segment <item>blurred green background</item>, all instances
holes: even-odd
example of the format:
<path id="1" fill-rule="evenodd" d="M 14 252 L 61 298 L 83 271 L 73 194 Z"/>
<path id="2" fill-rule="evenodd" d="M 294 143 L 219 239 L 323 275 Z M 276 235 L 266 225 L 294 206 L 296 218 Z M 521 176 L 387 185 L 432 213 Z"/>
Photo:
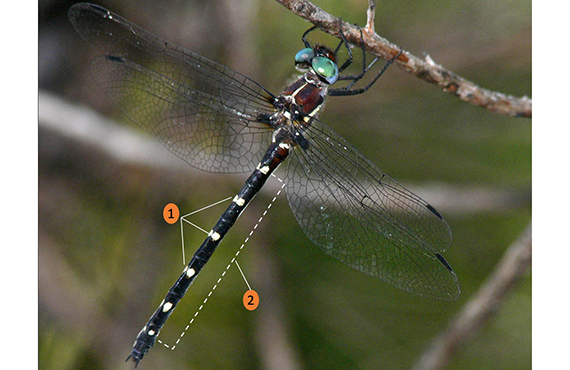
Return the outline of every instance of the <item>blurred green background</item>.
<path id="1" fill-rule="evenodd" d="M 260 294 L 261 304 L 253 313 L 242 308 L 242 294 L 248 289 L 236 266 L 232 266 L 173 352 L 156 343 L 138 367 L 142 369 L 410 369 L 435 337 L 477 290 L 507 248 L 529 224 L 531 215 L 531 120 L 503 117 L 466 103 L 392 66 L 376 85 L 363 96 L 330 98 L 321 118 L 383 170 L 434 205 L 445 216 L 454 234 L 453 247 L 444 254 L 456 271 L 463 289 L 459 301 L 450 304 L 413 296 L 353 270 L 326 256 L 305 237 L 288 207 L 285 194 L 280 195 L 239 256 L 239 262 L 250 284 Z M 171 155 L 172 166 L 154 167 L 116 159 L 98 146 L 63 134 L 42 124 L 43 100 L 40 96 L 39 157 L 39 334 L 40 369 L 132 369 L 132 363 L 124 363 L 136 335 L 182 270 L 179 223 L 171 226 L 162 221 L 162 207 L 174 201 L 184 214 L 237 193 L 247 175 L 217 175 L 196 171 Z M 436 62 L 488 89 L 518 96 L 531 96 L 531 2 L 526 0 L 446 1 L 384 1 L 377 1 L 376 30 L 382 36 L 415 55 L 429 54 Z M 101 1 L 98 3 L 162 38 L 216 60 L 250 77 L 277 94 L 294 75 L 293 56 L 303 47 L 299 37 L 310 25 L 272 0 L 167 1 Z M 70 103 L 122 121 L 121 116 L 89 78 L 89 48 L 67 22 L 67 11 L 74 1 L 40 1 L 40 93 L 49 92 Z M 493 318 L 454 358 L 449 369 L 530 369 L 531 359 L 531 279 L 529 273 L 515 288 Z M 274 180 L 259 195 L 236 224 L 160 334 L 160 339 L 170 344 L 175 342 L 281 186 Z M 315 1 L 323 9 L 352 23 L 365 24 L 367 2 L 363 0 Z M 198 214 L 192 221 L 209 230 L 225 206 L 219 206 Z M 204 239 L 203 233 L 189 227 L 184 230 L 187 259 Z"/>

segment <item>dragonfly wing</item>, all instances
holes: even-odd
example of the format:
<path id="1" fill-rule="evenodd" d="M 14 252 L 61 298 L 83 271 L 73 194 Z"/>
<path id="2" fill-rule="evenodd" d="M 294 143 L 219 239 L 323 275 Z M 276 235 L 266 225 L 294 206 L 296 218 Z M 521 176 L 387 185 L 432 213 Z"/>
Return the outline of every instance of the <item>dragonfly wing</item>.
<path id="1" fill-rule="evenodd" d="M 258 122 L 258 116 L 273 113 L 273 95 L 252 80 L 230 69 L 201 56 L 159 39 L 126 20 L 98 6 L 90 4 L 78 4 L 70 9 L 71 22 L 80 35 L 90 44 L 97 55 L 92 64 L 93 77 L 113 102 L 133 121 L 156 138 L 171 151 L 194 167 L 212 172 L 244 172 L 253 170 L 263 155 L 271 137 L 272 129 L 268 124 Z"/>
<path id="2" fill-rule="evenodd" d="M 287 196 L 294 215 L 307 236 L 328 254 L 348 265 L 369 275 L 380 278 L 392 285 L 415 294 L 435 299 L 451 301 L 457 299 L 460 293 L 457 277 L 450 266 L 440 253 L 451 244 L 451 232 L 448 225 L 438 212 L 426 202 L 389 177 L 363 156 L 343 138 L 318 120 L 313 120 L 312 125 L 301 133 L 307 145 L 295 147 L 289 163 L 288 171 Z"/>

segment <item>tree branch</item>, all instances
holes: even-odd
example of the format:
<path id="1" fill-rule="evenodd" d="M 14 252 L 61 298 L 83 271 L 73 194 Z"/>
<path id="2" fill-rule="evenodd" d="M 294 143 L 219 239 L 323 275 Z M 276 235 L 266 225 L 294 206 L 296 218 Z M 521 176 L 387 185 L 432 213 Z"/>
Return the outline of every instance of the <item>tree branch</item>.
<path id="1" fill-rule="evenodd" d="M 362 29 L 337 18 L 306 0 L 275 0 L 292 12 L 317 26 L 325 33 L 338 37 L 340 29 L 351 44 L 361 45 L 361 30 L 362 30 L 362 40 L 367 51 L 386 60 L 393 58 L 402 50 L 403 52 L 394 63 L 404 70 L 418 78 L 437 86 L 444 91 L 452 94 L 469 103 L 483 107 L 495 113 L 516 117 L 532 117 L 532 100 L 527 97 L 516 97 L 482 88 L 436 63 L 428 56 L 422 59 L 413 55 L 378 35 L 374 29 L 374 23 L 375 7 L 374 0 L 370 0 L 367 14 L 368 18 L 366 27 Z"/>
<path id="2" fill-rule="evenodd" d="M 476 293 L 451 322 L 448 328 L 442 333 L 438 337 L 422 356 L 414 368 L 416 370 L 430 370 L 443 369 L 450 361 L 455 352 L 479 331 L 497 311 L 507 294 L 518 280 L 525 274 L 531 264 L 532 246 L 531 226 L 529 225 L 523 233 L 508 249 L 489 277 Z"/>

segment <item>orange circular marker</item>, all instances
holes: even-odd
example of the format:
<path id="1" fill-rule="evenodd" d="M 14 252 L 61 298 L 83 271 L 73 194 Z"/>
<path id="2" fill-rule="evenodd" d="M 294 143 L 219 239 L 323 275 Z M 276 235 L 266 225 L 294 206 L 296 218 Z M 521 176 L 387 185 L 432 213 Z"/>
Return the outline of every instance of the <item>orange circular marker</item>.
<path id="1" fill-rule="evenodd" d="M 244 306 L 247 310 L 252 311 L 256 309 L 258 307 L 259 303 L 259 297 L 256 291 L 254 290 L 249 290 L 247 291 L 246 291 L 243 297 L 243 302 Z"/>
<path id="2" fill-rule="evenodd" d="M 180 214 L 179 208 L 173 203 L 169 203 L 164 207 L 163 212 L 163 217 L 166 222 L 170 224 L 173 224 L 177 222 L 179 218 Z"/>

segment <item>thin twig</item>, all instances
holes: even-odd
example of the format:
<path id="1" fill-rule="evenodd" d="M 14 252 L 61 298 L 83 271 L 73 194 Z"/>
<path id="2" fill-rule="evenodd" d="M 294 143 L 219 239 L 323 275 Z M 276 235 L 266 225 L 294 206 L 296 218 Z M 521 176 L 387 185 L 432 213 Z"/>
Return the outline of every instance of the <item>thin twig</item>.
<path id="1" fill-rule="evenodd" d="M 448 328 L 442 333 L 438 337 L 422 356 L 416 365 L 414 370 L 430 370 L 443 369 L 450 361 L 454 353 L 476 334 L 497 311 L 509 291 L 511 291 L 514 285 L 527 271 L 531 263 L 532 245 L 531 227 L 530 224 L 520 237 L 511 245 L 486 281 L 476 293 L 451 322 Z"/>
<path id="2" fill-rule="evenodd" d="M 366 31 L 369 34 L 375 34 L 375 0 L 369 0 L 369 4 L 367 12 L 367 16 Z"/>
<path id="3" fill-rule="evenodd" d="M 415 56 L 404 50 L 394 64 L 411 74 L 427 82 L 431 83 L 469 103 L 482 107 L 499 114 L 518 117 L 532 117 L 532 100 L 527 97 L 516 97 L 484 89 L 436 63 L 428 56 L 424 59 Z M 374 24 L 375 5 L 373 0 L 369 2 L 367 26 L 362 29 L 362 39 L 359 27 L 347 23 L 323 10 L 306 0 L 275 0 L 292 12 L 317 26 L 324 32 L 337 37 L 341 28 L 347 40 L 352 44 L 360 45 L 361 39 L 368 52 L 388 60 L 397 55 L 403 49 L 383 38 L 374 32 Z"/>

